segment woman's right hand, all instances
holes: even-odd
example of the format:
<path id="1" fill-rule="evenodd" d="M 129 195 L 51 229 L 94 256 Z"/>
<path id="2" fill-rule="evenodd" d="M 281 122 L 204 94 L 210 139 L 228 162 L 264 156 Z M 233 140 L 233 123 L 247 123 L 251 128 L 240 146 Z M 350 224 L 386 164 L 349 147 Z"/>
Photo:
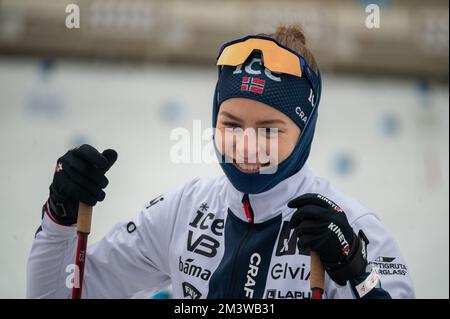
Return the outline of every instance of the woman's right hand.
<path id="1" fill-rule="evenodd" d="M 105 176 L 105 174 L 117 160 L 117 152 L 111 149 L 107 149 L 101 153 L 90 145 L 85 144 L 69 151 L 57 160 L 52 184 L 50 185 L 49 208 L 51 215 L 60 223 L 64 225 L 71 225 L 76 223 L 79 203 L 80 201 L 90 206 L 94 206 L 97 202 L 102 201 L 105 197 L 105 193 L 103 190 L 108 184 L 108 180 Z"/>

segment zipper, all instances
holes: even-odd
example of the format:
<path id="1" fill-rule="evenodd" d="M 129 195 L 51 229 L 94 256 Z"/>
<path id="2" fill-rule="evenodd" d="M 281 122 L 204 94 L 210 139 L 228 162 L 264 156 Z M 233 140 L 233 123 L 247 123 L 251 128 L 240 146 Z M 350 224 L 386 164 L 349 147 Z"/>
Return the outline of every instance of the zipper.
<path id="1" fill-rule="evenodd" d="M 254 224 L 254 213 L 250 203 L 248 194 L 244 194 L 242 201 L 243 207 L 248 221 L 247 228 L 246 232 L 238 247 L 237 252 L 235 255 L 233 265 L 231 276 L 231 287 L 230 291 L 233 295 L 235 293 L 234 292 L 237 280 L 233 278 L 236 277 L 237 267 L 237 261 L 238 261 L 241 254 L 242 249 L 247 240 L 252 229 Z"/>
<path id="2" fill-rule="evenodd" d="M 254 213 L 249 200 L 249 195 L 245 193 L 242 199 L 242 202 L 245 214 L 249 223 L 249 224 L 253 224 L 254 218 Z"/>

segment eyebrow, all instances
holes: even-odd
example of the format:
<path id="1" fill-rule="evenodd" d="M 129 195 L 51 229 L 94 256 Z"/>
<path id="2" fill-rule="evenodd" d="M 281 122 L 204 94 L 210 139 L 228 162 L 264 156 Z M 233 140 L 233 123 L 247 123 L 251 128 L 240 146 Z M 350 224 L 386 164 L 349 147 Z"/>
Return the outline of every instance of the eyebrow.
<path id="1" fill-rule="evenodd" d="M 256 124 L 261 125 L 275 124 L 279 124 L 286 125 L 286 122 L 280 119 L 271 119 L 267 120 L 257 121 Z M 222 111 L 221 114 L 222 115 L 227 117 L 238 122 L 243 122 L 243 120 L 238 117 L 237 117 L 234 115 L 225 111 Z"/>
<path id="2" fill-rule="evenodd" d="M 269 120 L 265 120 L 256 122 L 256 124 L 261 125 L 275 124 L 279 124 L 286 125 L 286 122 L 280 119 L 273 119 Z"/>
<path id="3" fill-rule="evenodd" d="M 222 111 L 221 114 L 222 115 L 227 117 L 238 122 L 244 122 L 241 119 L 225 111 Z"/>

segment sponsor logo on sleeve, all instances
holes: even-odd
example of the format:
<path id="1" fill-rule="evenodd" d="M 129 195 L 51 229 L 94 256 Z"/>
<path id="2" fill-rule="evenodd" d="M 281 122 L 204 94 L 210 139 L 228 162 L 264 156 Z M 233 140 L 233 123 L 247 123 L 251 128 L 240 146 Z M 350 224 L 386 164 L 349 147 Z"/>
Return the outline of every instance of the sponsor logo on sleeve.
<path id="1" fill-rule="evenodd" d="M 164 200 L 164 199 L 163 195 L 159 195 L 159 196 L 150 201 L 149 202 L 145 207 L 147 209 L 148 209 L 153 206 L 159 202 Z"/>
<path id="2" fill-rule="evenodd" d="M 376 258 L 375 261 L 376 262 L 384 262 L 389 263 L 395 260 L 395 257 L 384 257 L 380 256 Z"/>
<path id="3" fill-rule="evenodd" d="M 183 296 L 186 298 L 196 299 L 200 299 L 202 295 L 198 289 L 191 284 L 187 282 L 183 282 L 182 284 Z"/>
<path id="4" fill-rule="evenodd" d="M 130 221 L 126 226 L 127 231 L 130 235 L 132 233 L 136 230 L 136 226 L 134 222 Z"/>
<path id="5" fill-rule="evenodd" d="M 404 264 L 395 262 L 395 257 L 378 256 L 375 260 L 370 262 L 370 264 L 374 265 L 376 269 L 378 275 L 396 275 L 405 276 L 407 273 L 407 266 Z"/>

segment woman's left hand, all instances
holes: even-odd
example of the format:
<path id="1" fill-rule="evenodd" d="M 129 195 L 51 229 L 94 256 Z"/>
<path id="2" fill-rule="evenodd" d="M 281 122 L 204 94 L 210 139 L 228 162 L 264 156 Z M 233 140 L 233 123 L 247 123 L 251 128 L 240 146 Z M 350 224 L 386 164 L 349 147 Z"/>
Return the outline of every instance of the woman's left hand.
<path id="1" fill-rule="evenodd" d="M 356 236 L 348 221 L 345 213 L 337 204 L 325 197 L 319 194 L 308 193 L 294 199 L 288 203 L 288 207 L 297 209 L 290 221 L 291 228 L 295 228 L 295 232 L 299 238 L 298 243 L 299 248 L 308 248 L 318 253 L 324 265 L 331 264 L 335 265 L 343 263 L 348 259 L 354 243 Z"/>

